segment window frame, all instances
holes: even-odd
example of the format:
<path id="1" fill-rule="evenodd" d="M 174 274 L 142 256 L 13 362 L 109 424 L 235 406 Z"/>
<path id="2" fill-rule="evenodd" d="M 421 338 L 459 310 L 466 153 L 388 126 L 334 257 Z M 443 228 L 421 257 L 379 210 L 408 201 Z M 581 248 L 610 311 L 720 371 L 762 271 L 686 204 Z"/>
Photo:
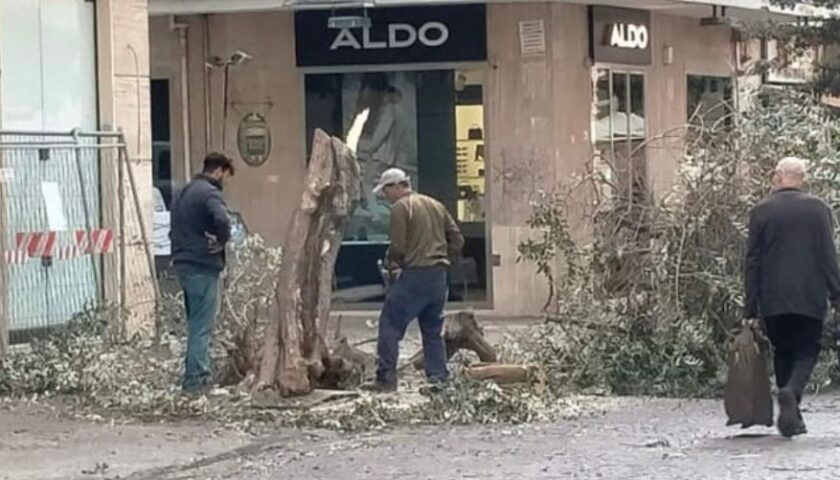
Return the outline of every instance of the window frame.
<path id="1" fill-rule="evenodd" d="M 611 183 L 614 179 L 614 168 L 609 165 L 614 162 L 617 143 L 624 143 L 629 150 L 628 159 L 632 159 L 632 155 L 634 151 L 633 142 L 638 140 L 644 146 L 649 139 L 648 96 L 648 73 L 647 68 L 605 63 L 597 63 L 592 66 L 592 77 L 593 99 L 596 103 L 598 99 L 598 85 L 601 79 L 600 75 L 603 70 L 608 74 L 608 91 L 612 94 L 614 87 L 614 78 L 616 74 L 623 75 L 627 79 L 625 92 L 626 98 L 627 130 L 630 128 L 631 113 L 633 109 L 630 79 L 634 76 L 639 76 L 642 80 L 642 91 L 644 119 L 644 135 L 640 138 L 634 137 L 631 132 L 621 140 L 616 141 L 612 116 L 623 110 L 617 109 L 613 111 L 611 98 L 609 99 L 610 105 L 610 131 L 608 140 L 599 140 L 596 129 L 598 106 L 593 103 L 591 114 L 591 142 L 594 152 L 594 170 L 599 171 L 606 175 Z M 601 195 L 608 200 L 612 200 L 618 195 L 625 192 L 618 192 L 606 186 L 606 192 L 602 191 Z M 646 170 L 643 184 L 646 194 L 651 193 Z M 647 153 L 645 151 L 644 160 L 645 170 L 648 166 Z M 610 143 L 606 151 L 598 146 L 606 143 Z M 627 193 L 632 195 L 632 189 Z M 609 163 L 602 161 L 608 159 Z"/>
<path id="2" fill-rule="evenodd" d="M 455 72 L 463 70 L 481 70 L 485 78 L 482 87 L 485 157 L 485 197 L 487 204 L 483 226 L 485 245 L 485 270 L 486 294 L 483 301 L 446 302 L 451 309 L 472 308 L 483 310 L 491 310 L 495 308 L 494 281 L 495 266 L 492 231 L 493 221 L 493 213 L 489 205 L 492 197 L 493 187 L 488 168 L 492 159 L 492 124 L 490 120 L 491 108 L 487 103 L 490 97 L 487 83 L 492 68 L 489 62 L 480 62 L 440 62 L 374 65 L 358 65 L 298 68 L 300 80 L 299 93 L 304 100 L 300 107 L 302 130 L 308 135 L 308 127 L 306 111 L 306 77 L 310 75 L 331 74 L 346 74 L 374 72 L 426 71 L 451 70 Z M 379 311 L 383 302 L 361 302 L 355 303 L 333 302 L 333 311 L 346 313 Z M 483 222 L 458 222 L 462 232 L 474 229 Z M 309 149 L 307 140 L 304 147 L 303 161 L 308 163 Z"/>

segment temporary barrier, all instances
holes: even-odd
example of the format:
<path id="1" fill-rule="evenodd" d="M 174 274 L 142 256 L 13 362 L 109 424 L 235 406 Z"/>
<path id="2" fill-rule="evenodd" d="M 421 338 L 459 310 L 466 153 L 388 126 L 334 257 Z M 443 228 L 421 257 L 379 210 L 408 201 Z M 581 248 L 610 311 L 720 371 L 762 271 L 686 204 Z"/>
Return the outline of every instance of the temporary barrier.
<path id="1" fill-rule="evenodd" d="M 115 303 L 126 306 L 128 273 L 142 272 L 156 290 L 154 263 L 142 218 L 139 198 L 123 135 L 118 132 L 15 132 L 0 130 L 0 252 L 0 337 L 13 343 L 21 342 L 65 323 L 77 313 L 102 304 L 106 296 L 106 285 L 111 287 Z"/>

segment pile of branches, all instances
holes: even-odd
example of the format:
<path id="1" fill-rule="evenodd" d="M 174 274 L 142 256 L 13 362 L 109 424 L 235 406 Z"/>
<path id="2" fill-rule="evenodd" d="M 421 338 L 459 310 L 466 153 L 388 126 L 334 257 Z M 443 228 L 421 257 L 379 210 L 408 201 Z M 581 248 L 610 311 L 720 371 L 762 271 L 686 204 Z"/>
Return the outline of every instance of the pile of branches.
<path id="1" fill-rule="evenodd" d="M 71 413 L 85 417 L 151 421 L 199 416 L 239 429 L 255 431 L 280 425 L 357 431 L 389 427 L 396 425 L 514 423 L 578 415 L 596 407 L 595 403 L 569 398 L 560 401 L 547 394 L 541 382 L 531 378 L 512 386 L 502 387 L 491 381 L 475 380 L 459 373 L 477 359 L 457 353 L 453 359 L 454 381 L 443 390 L 425 391 L 419 373 L 408 360 L 401 394 L 381 397 L 362 394 L 318 408 L 264 408 L 248 388 L 243 389 L 241 359 L 252 357 L 254 347 L 261 344 L 269 316 L 267 310 L 275 291 L 282 255 L 280 250 L 266 246 L 259 237 L 249 237 L 233 254 L 226 277 L 222 308 L 215 329 L 213 349 L 213 368 L 218 391 L 209 397 L 194 398 L 181 394 L 179 384 L 183 370 L 184 341 L 186 333 L 182 297 L 178 295 L 167 298 L 159 314 L 157 335 L 149 339 L 116 337 L 108 327 L 118 319 L 116 308 L 90 309 L 76 316 L 63 328 L 42 339 L 34 341 L 29 349 L 11 354 L 0 360 L 0 397 L 71 406 Z"/>
<path id="2" fill-rule="evenodd" d="M 527 367 L 527 376 L 514 385 L 502 385 L 476 377 L 475 358 L 456 355 L 453 360 L 454 380 L 443 390 L 427 391 L 404 385 L 406 394 L 377 397 L 362 394 L 333 406 L 294 410 L 257 409 L 250 389 L 237 389 L 264 339 L 269 306 L 275 293 L 283 254 L 252 237 L 237 251 L 228 275 L 214 354 L 218 383 L 229 386 L 221 397 L 194 399 L 181 395 L 178 386 L 182 365 L 185 331 L 180 297 L 169 298 L 160 314 L 158 335 L 148 340 L 115 338 L 107 333 L 115 312 L 105 308 L 79 315 L 66 329 L 32 345 L 31 350 L 0 359 L 0 396 L 71 400 L 84 412 L 154 419 L 199 415 L 236 426 L 287 425 L 353 430 L 431 423 L 516 423 L 560 418 L 599 409 L 604 402 L 574 395 L 603 394 L 677 396 L 703 396 L 717 394 L 724 380 L 726 346 L 740 324 L 743 300 L 742 275 L 747 212 L 769 192 L 770 171 L 782 156 L 795 155 L 811 160 L 810 189 L 840 211 L 840 161 L 836 154 L 840 131 L 832 114 L 810 96 L 787 92 L 762 92 L 747 110 L 706 125 L 701 117 L 676 135 L 681 146 L 680 170 L 672 192 L 661 197 L 624 195 L 598 170 L 557 192 L 543 193 L 534 200 L 530 222 L 534 237 L 519 246 L 520 260 L 534 263 L 552 287 L 546 304 L 547 322 L 521 337 L 507 340 L 498 355 L 500 363 Z M 580 209 L 571 202 L 604 191 L 589 214 L 594 229 L 585 236 L 573 231 Z M 825 366 L 815 377 L 815 387 L 825 386 L 828 377 Z M 652 150 L 661 139 L 652 139 L 645 147 Z"/>
<path id="3" fill-rule="evenodd" d="M 29 347 L 0 359 L 0 396 L 68 400 L 88 412 L 106 411 L 142 418 L 178 417 L 205 414 L 215 409 L 220 416 L 230 416 L 237 412 L 226 408 L 238 403 L 244 396 L 232 388 L 226 393 L 227 405 L 192 399 L 181 394 L 179 385 L 183 369 L 186 329 L 182 295 L 166 297 L 158 313 L 156 334 L 152 338 L 116 337 L 108 327 L 116 322 L 118 310 L 109 306 L 85 310 L 45 338 L 34 340 Z M 242 378 L 241 358 L 258 343 L 265 327 L 267 306 L 276 286 L 277 273 L 282 260 L 282 250 L 267 246 L 258 235 L 247 238 L 232 254 L 222 299 L 222 306 L 215 328 L 212 356 L 216 383 L 226 387 L 236 385 Z"/>
<path id="4" fill-rule="evenodd" d="M 534 203 L 529 225 L 541 234 L 519 246 L 520 260 L 534 262 L 552 285 L 547 311 L 549 322 L 523 351 L 526 357 L 546 367 L 550 385 L 560 388 L 583 388 L 619 394 L 644 394 L 674 396 L 704 396 L 718 393 L 725 377 L 726 346 L 740 325 L 743 309 L 743 260 L 749 210 L 770 192 L 770 179 L 774 166 L 783 156 L 796 156 L 810 160 L 809 190 L 829 202 L 837 214 L 840 210 L 840 159 L 836 154 L 840 133 L 835 115 L 810 95 L 795 92 L 770 90 L 757 93 L 747 111 L 730 113 L 707 125 L 699 115 L 677 135 L 684 148 L 674 189 L 666 195 L 627 195 L 596 169 L 587 178 L 558 192 L 544 193 Z M 582 242 L 569 231 L 570 199 L 581 197 L 580 189 L 605 193 L 590 213 L 594 231 Z M 836 362 L 826 361 L 814 380 L 816 388 L 828 383 L 827 367 Z M 656 138 L 637 148 L 647 148 L 649 152 L 674 138 Z"/>

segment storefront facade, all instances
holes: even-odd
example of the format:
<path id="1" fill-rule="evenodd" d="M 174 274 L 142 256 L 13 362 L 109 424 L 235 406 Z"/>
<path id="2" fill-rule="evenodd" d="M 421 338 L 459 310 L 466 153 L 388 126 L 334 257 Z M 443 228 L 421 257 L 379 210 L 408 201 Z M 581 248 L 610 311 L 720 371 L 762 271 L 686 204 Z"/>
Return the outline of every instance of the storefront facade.
<path id="1" fill-rule="evenodd" d="M 151 17 L 152 80 L 166 86 L 165 106 L 168 129 L 168 170 L 176 184 L 196 172 L 205 151 L 222 148 L 244 161 L 228 192 L 232 206 L 242 213 L 251 230 L 280 246 L 301 191 L 309 142 L 316 127 L 342 138 L 354 114 L 367 107 L 372 113 L 358 151 L 366 192 L 382 168 L 396 164 L 410 172 L 418 189 L 442 200 L 460 223 L 467 239 L 463 264 L 453 271 L 452 301 L 506 316 L 537 314 L 548 290 L 531 265 L 517 261 L 517 246 L 533 234 L 526 225 L 531 202 L 540 190 L 550 191 L 608 163 L 627 192 L 658 195 L 670 188 L 677 171 L 681 142 L 662 134 L 688 123 L 691 111 L 725 97 L 734 102 L 731 83 L 739 57 L 731 28 L 724 25 L 702 26 L 697 13 L 681 16 L 638 10 L 554 2 L 384 7 L 362 10 L 326 10 L 276 11 Z M 336 271 L 336 309 L 375 308 L 383 293 L 375 263 L 387 246 L 387 206 L 368 193 L 363 200 L 345 236 Z M 573 206 L 576 234 L 587 235 L 587 215 L 594 193 L 582 190 Z M 209 59 L 233 59 L 239 51 L 250 60 L 217 69 Z M 261 139 L 251 152 L 241 133 L 253 127 Z"/>

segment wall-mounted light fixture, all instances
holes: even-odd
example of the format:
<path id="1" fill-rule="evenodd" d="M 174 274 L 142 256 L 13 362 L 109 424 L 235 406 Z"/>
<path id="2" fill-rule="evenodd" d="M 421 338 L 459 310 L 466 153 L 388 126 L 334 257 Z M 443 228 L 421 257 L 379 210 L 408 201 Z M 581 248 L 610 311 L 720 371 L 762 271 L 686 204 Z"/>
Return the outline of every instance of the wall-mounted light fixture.
<path id="1" fill-rule="evenodd" d="M 205 66 L 208 68 L 222 68 L 224 73 L 223 82 L 223 111 L 222 120 L 223 124 L 222 141 L 222 148 L 224 149 L 226 142 L 226 136 L 224 130 L 226 123 L 229 101 L 228 102 L 229 84 L 229 72 L 231 66 L 239 66 L 251 60 L 253 56 L 241 50 L 235 50 L 226 61 L 218 56 L 213 56 L 205 60 Z"/>
<path id="2" fill-rule="evenodd" d="M 665 65 L 669 65 L 673 64 L 674 60 L 674 47 L 669 45 L 665 45 L 663 49 L 663 54 L 662 63 Z"/>
<path id="3" fill-rule="evenodd" d="M 717 26 L 731 26 L 732 22 L 730 18 L 726 18 L 726 6 L 719 7 L 716 5 L 712 5 L 712 16 L 700 18 L 700 26 L 714 27 Z M 720 11 L 717 9 L 720 8 Z"/>

